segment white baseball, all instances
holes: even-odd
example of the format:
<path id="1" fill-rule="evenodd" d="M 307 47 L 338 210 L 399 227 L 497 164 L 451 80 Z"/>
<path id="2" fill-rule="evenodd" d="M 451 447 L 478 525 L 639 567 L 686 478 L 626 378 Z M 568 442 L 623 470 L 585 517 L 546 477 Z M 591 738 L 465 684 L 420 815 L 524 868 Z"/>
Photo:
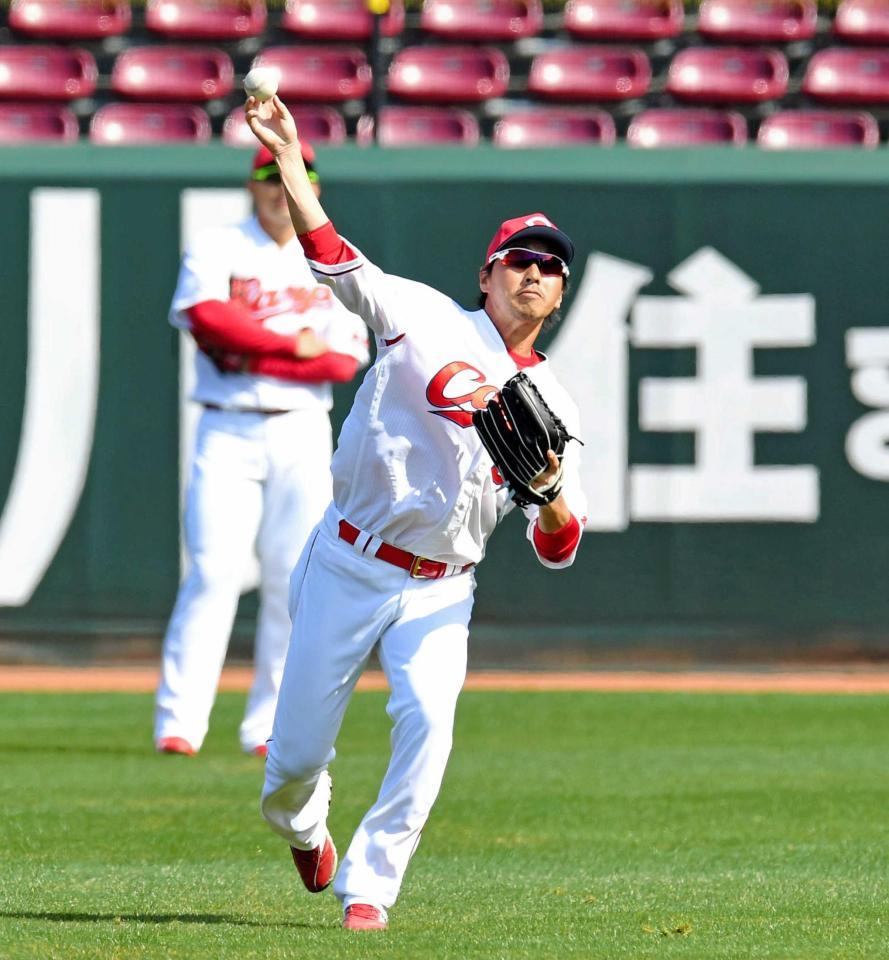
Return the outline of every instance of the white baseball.
<path id="1" fill-rule="evenodd" d="M 265 67 L 255 67 L 246 74 L 243 83 L 244 89 L 248 96 L 254 97 L 260 101 L 268 100 L 276 94 L 278 88 L 279 74 L 276 69 Z"/>

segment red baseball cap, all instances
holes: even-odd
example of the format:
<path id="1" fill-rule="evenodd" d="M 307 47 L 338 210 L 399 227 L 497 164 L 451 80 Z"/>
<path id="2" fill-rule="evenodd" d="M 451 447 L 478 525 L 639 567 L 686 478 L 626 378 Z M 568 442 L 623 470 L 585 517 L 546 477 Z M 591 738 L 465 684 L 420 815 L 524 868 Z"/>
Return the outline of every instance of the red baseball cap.
<path id="1" fill-rule="evenodd" d="M 496 252 L 509 246 L 521 245 L 521 240 L 537 240 L 547 244 L 550 249 L 564 260 L 566 264 L 570 264 L 574 256 L 574 246 L 570 238 L 543 214 L 538 212 L 516 217 L 503 222 L 488 246 L 486 257 L 486 263 L 490 262 L 491 256 Z"/>
<path id="2" fill-rule="evenodd" d="M 257 171 L 270 167 L 277 167 L 274 156 L 269 149 L 264 146 L 260 146 L 254 154 L 251 167 L 251 174 Z M 315 151 L 309 143 L 301 140 L 300 145 L 302 157 L 307 170 L 311 173 L 315 173 L 314 165 L 315 157 Z M 317 173 L 314 179 L 317 180 Z M 253 179 L 263 179 L 254 177 Z"/>

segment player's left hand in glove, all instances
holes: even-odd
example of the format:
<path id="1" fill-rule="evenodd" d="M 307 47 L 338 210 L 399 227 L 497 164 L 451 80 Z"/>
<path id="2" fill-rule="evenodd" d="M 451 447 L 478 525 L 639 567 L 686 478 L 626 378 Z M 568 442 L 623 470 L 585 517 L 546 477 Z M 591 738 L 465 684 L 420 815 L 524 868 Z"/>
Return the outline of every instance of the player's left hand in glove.
<path id="1" fill-rule="evenodd" d="M 473 413 L 473 423 L 485 448 L 509 487 L 513 501 L 521 507 L 531 504 L 544 505 L 553 502 L 561 492 L 563 476 L 561 464 L 567 442 L 573 438 L 561 420 L 547 404 L 539 390 L 526 374 L 520 372 L 508 380 L 497 394 L 493 396 L 486 407 Z M 555 469 L 550 453 L 554 455 L 559 468 Z"/>

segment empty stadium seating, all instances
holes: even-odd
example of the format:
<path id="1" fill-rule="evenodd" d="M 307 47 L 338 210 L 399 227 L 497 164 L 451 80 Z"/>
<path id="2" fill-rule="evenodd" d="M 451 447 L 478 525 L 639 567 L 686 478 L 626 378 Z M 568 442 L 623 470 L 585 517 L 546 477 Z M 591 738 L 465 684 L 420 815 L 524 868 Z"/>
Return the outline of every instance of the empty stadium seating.
<path id="1" fill-rule="evenodd" d="M 147 0 L 145 11 L 145 24 L 148 29 L 167 38 L 227 40 L 260 35 L 266 27 L 267 15 L 264 0 Z"/>
<path id="2" fill-rule="evenodd" d="M 817 101 L 842 103 L 889 103 L 889 49 L 828 48 L 815 53 L 809 62 L 802 84 L 803 92 Z"/>
<path id="3" fill-rule="evenodd" d="M 838 7 L 833 25 L 835 35 L 845 41 L 878 44 L 889 44 L 889 4 L 884 0 L 842 0 Z"/>
<path id="4" fill-rule="evenodd" d="M 479 129 L 476 119 L 466 110 L 449 107 L 431 107 L 392 106 L 381 109 L 380 117 L 379 145 L 386 147 L 414 147 L 450 145 L 468 147 L 475 146 L 479 140 Z M 365 116 L 358 122 L 357 141 L 366 146 L 373 142 L 374 125 L 371 116 Z"/>
<path id="5" fill-rule="evenodd" d="M 233 84 L 233 66 L 228 54 L 211 47 L 197 47 L 158 45 L 129 48 L 115 60 L 111 78 L 111 87 L 116 93 L 133 99 L 171 101 L 204 101 L 224 96 L 231 92 Z"/>
<path id="6" fill-rule="evenodd" d="M 128 0 L 25 0 L 12 0 L 9 9 L 9 25 L 13 30 L 26 36 L 37 38 L 84 39 L 95 39 L 122 34 L 129 30 L 131 23 L 131 10 Z"/>
<path id="7" fill-rule="evenodd" d="M 96 88 L 97 66 L 93 55 L 76 47 L 36 44 L 0 45 L 0 99 L 70 100 L 91 95 Z"/>
<path id="8" fill-rule="evenodd" d="M 630 146 L 642 148 L 655 148 L 714 145 L 742 146 L 747 140 L 747 127 L 744 118 L 737 112 L 702 109 L 655 109 L 643 110 L 632 119 L 627 134 L 627 141 Z"/>
<path id="9" fill-rule="evenodd" d="M 676 54 L 670 65 L 666 87 L 667 91 L 683 101 L 752 103 L 775 99 L 784 95 L 788 88 L 789 70 L 787 60 L 781 52 L 773 49 L 752 49 L 736 47 L 689 47 Z"/>
<path id="10" fill-rule="evenodd" d="M 622 39 L 646 41 L 678 36 L 682 29 L 684 21 L 684 10 L 682 0 L 569 0 L 564 12 L 564 27 L 573 36 L 584 39 Z"/>
<path id="11" fill-rule="evenodd" d="M 346 141 L 346 125 L 340 113 L 334 108 L 327 106 L 294 105 L 289 106 L 301 137 L 313 144 L 338 145 Z M 223 125 L 222 138 L 225 143 L 234 146 L 257 147 L 256 139 L 246 122 L 243 107 L 237 107 L 228 114 Z"/>
<path id="12" fill-rule="evenodd" d="M 764 120 L 760 127 L 757 138 L 758 145 L 768 149 L 803 149 L 857 147 L 873 148 L 879 144 L 879 129 L 874 117 L 864 112 L 820 111 L 808 111 L 794 110 L 775 113 Z"/>
<path id="13" fill-rule="evenodd" d="M 541 30 L 543 23 L 543 12 L 540 0 L 426 0 L 421 13 L 420 26 L 427 33 L 436 37 L 481 41 L 507 41 L 535 35 Z"/>
<path id="14" fill-rule="evenodd" d="M 281 21 L 281 28 L 308 39 L 354 41 L 365 40 L 371 36 L 373 28 L 373 17 L 368 9 L 366 0 L 287 0 Z M 381 19 L 381 35 L 394 36 L 400 34 L 404 25 L 404 8 L 402 0 L 391 0 L 389 12 Z"/>
<path id="15" fill-rule="evenodd" d="M 456 46 L 433 46 L 403 48 L 393 59 L 388 73 L 388 89 L 390 93 L 407 100 L 430 102 L 476 102 L 503 95 L 506 91 L 509 79 L 509 66 L 505 55 L 497 49 L 486 47 Z"/>
<path id="16" fill-rule="evenodd" d="M 699 10 L 698 32 L 707 38 L 737 42 L 779 43 L 811 39 L 815 33 L 817 22 L 817 5 L 815 0 L 709 0 L 702 0 Z"/>
<path id="17" fill-rule="evenodd" d="M 77 119 L 68 107 L 54 104 L 37 104 L 29 103 L 0 103 L 0 144 L 18 144 L 28 142 L 71 142 L 79 138 L 79 128 Z"/>
<path id="18" fill-rule="evenodd" d="M 519 110 L 510 113 L 497 122 L 493 134 L 493 143 L 497 146 L 507 148 L 548 147 L 569 145 L 596 144 L 608 146 L 615 142 L 616 133 L 614 120 L 607 111 L 594 108 L 570 108 L 553 107 L 530 110 Z"/>
<path id="19" fill-rule="evenodd" d="M 574 46 L 538 55 L 532 62 L 528 82 L 528 92 L 543 98 L 564 101 L 614 101 L 642 96 L 649 88 L 651 77 L 649 60 L 643 51 L 629 48 L 605 46 Z"/>
<path id="20" fill-rule="evenodd" d="M 67 140 L 98 118 L 90 133 L 98 141 L 205 137 L 206 125 L 227 144 L 254 145 L 242 113 L 241 79 L 254 65 L 278 69 L 280 95 L 300 117 L 300 126 L 316 142 L 334 144 L 371 135 L 368 113 L 376 69 L 385 112 L 380 143 L 471 143 L 484 136 L 500 148 L 581 143 L 608 145 L 624 134 L 636 146 L 753 141 L 766 149 L 874 146 L 889 134 L 889 0 L 635 0 L 422 0 L 392 0 L 388 12 L 376 18 L 362 0 L 10 0 L 5 24 L 0 13 L 0 104 L 52 104 L 26 121 L 19 106 L 2 112 L 0 137 Z M 204 110 L 106 113 L 105 107 L 135 102 L 154 105 L 179 103 Z M 379 25 L 384 42 L 375 54 L 368 41 Z"/>
<path id="21" fill-rule="evenodd" d="M 182 142 L 203 143 L 210 139 L 211 129 L 209 118 L 202 108 L 189 104 L 110 103 L 100 108 L 93 117 L 90 126 L 89 139 L 94 143 L 108 146 Z"/>
<path id="22" fill-rule="evenodd" d="M 362 50 L 351 46 L 306 45 L 266 47 L 253 62 L 253 66 L 272 67 L 280 72 L 279 94 L 284 100 L 339 102 L 367 96 L 371 88 L 372 78 L 371 69 Z"/>

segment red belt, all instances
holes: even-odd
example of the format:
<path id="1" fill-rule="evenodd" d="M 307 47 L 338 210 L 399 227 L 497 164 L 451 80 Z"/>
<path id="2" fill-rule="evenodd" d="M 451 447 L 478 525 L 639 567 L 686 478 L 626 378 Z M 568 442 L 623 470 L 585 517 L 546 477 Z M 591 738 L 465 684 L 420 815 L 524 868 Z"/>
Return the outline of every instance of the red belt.
<path id="1" fill-rule="evenodd" d="M 450 575 L 462 573 L 476 565 L 472 563 L 459 566 L 418 556 L 381 541 L 373 555 L 377 558 L 409 572 L 410 576 L 417 579 L 437 579 Z M 360 537 L 365 537 L 364 551 L 376 539 L 373 535 L 365 533 L 344 519 L 339 520 L 339 538 L 354 546 Z"/>

